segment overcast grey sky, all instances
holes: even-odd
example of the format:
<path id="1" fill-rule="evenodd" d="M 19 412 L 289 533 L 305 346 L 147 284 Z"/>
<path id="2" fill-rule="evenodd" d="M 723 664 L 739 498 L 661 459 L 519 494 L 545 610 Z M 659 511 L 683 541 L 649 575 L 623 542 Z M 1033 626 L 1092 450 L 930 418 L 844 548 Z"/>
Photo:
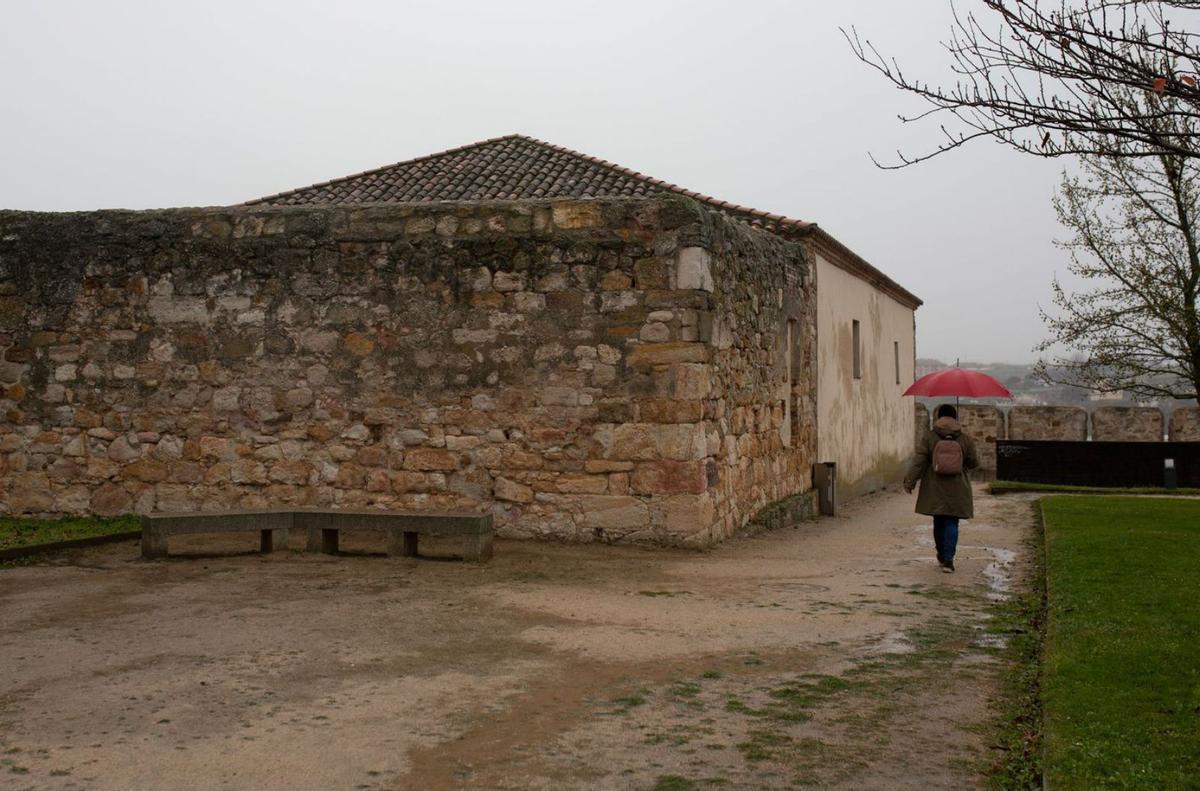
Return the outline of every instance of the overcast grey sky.
<path id="1" fill-rule="evenodd" d="M 1067 263 L 1050 242 L 1060 234 L 1050 203 L 1062 163 L 1029 159 L 986 142 L 904 171 L 879 171 L 867 156 L 933 144 L 937 126 L 904 127 L 895 116 L 920 107 L 853 58 L 837 27 L 855 25 L 913 74 L 939 78 L 947 72 L 939 42 L 950 25 L 948 0 L 817 0 L 714 2 L 707 0 L 442 2 L 212 1 L 201 3 L 6 0 L 0 38 L 0 72 L 5 76 L 0 115 L 0 208 L 63 210 L 228 204 L 503 134 L 519 132 L 597 156 L 722 199 L 817 222 L 927 302 L 917 315 L 919 355 L 1017 363 L 1034 359 L 1031 349 L 1044 333 L 1036 305 L 1049 302 L 1051 276 Z"/>

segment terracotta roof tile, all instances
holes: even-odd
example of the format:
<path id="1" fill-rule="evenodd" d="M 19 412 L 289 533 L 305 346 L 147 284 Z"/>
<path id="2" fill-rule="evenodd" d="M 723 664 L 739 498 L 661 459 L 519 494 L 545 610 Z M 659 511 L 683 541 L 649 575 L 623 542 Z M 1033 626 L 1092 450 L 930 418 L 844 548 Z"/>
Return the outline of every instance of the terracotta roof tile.
<path id="1" fill-rule="evenodd" d="M 648 197 L 666 192 L 684 195 L 764 229 L 784 233 L 809 229 L 814 224 L 733 204 L 656 179 L 604 160 L 521 135 L 508 135 L 249 201 L 246 205 L 317 205 L 374 202 L 397 202 L 511 200 L 534 198 L 559 198 Z"/>

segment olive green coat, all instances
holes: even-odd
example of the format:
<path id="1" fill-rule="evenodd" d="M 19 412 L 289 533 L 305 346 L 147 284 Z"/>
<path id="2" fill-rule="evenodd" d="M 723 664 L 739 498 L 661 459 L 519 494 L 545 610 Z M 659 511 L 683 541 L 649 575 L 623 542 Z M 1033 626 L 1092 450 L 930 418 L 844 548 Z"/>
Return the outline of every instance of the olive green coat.
<path id="1" fill-rule="evenodd" d="M 946 416 L 935 421 L 933 428 L 922 437 L 905 478 L 905 487 L 909 492 L 919 483 L 920 487 L 915 512 L 926 515 L 954 516 L 964 519 L 973 519 L 973 494 L 967 471 L 978 467 L 979 461 L 975 444 L 962 430 L 958 421 Z M 938 474 L 932 468 L 932 453 L 934 445 L 942 439 L 953 439 L 963 447 L 964 469 L 961 474 L 950 476 Z"/>

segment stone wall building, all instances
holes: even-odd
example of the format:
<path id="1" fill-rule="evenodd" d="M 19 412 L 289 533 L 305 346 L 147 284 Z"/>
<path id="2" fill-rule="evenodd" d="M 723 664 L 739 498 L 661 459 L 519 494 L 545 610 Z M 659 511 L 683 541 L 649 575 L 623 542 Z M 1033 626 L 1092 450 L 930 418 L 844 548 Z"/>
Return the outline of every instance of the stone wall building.
<path id="1" fill-rule="evenodd" d="M 11 514 L 137 513 L 299 506 L 491 510 L 504 535 L 707 546 L 806 497 L 818 452 L 820 372 L 847 361 L 821 358 L 813 247 L 833 241 L 813 225 L 723 203 L 548 144 L 513 135 L 229 208 L 58 214 L 0 212 L 0 512 Z M 905 293 L 864 262 L 847 258 L 843 270 L 896 296 Z M 904 400 L 903 434 L 911 449 L 912 403 Z M 911 311 L 902 354 L 911 365 Z"/>

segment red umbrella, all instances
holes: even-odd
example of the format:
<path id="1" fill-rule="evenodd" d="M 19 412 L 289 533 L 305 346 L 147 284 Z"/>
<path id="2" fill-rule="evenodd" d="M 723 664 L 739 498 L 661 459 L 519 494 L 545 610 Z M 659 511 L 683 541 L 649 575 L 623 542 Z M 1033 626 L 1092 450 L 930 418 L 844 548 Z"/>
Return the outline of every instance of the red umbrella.
<path id="1" fill-rule="evenodd" d="M 929 374 L 920 378 L 904 392 L 903 396 L 948 396 L 981 398 L 988 397 L 1011 398 L 1012 393 L 994 378 L 982 372 L 954 367 Z"/>

